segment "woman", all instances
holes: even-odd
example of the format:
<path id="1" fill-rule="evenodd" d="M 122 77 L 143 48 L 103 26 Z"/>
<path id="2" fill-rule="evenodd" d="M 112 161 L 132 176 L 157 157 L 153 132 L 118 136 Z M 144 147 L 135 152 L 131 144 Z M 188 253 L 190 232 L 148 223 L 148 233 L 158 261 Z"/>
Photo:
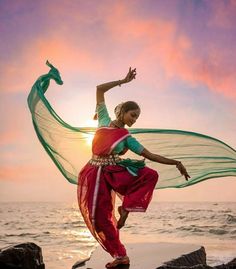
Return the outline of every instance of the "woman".
<path id="1" fill-rule="evenodd" d="M 78 200 L 80 209 L 86 223 L 92 234 L 106 251 L 110 253 L 114 260 L 106 265 L 107 268 L 115 267 L 120 264 L 130 264 L 124 245 L 120 242 L 119 235 L 119 229 L 123 227 L 128 216 L 129 212 L 145 212 L 151 200 L 154 188 L 158 180 L 158 173 L 150 168 L 146 167 L 144 161 L 138 161 L 127 159 L 121 159 L 120 155 L 124 154 L 128 149 L 150 160 L 160 163 L 170 165 L 176 165 L 182 175 L 184 175 L 186 180 L 190 177 L 181 162 L 152 153 L 146 149 L 134 138 L 129 133 L 125 128 L 125 124 L 130 127 L 136 122 L 140 114 L 140 108 L 135 102 L 129 101 L 119 105 L 115 108 L 116 120 L 111 120 L 108 114 L 105 103 L 104 93 L 116 86 L 132 81 L 136 75 L 136 69 L 129 68 L 127 76 L 122 80 L 115 81 L 99 85 L 96 92 L 97 106 L 98 128 L 93 139 L 92 150 L 93 155 L 91 159 L 80 172 L 78 182 Z M 122 199 L 122 205 L 118 209 L 120 217 L 117 222 L 114 213 L 114 205 L 115 193 Z"/>

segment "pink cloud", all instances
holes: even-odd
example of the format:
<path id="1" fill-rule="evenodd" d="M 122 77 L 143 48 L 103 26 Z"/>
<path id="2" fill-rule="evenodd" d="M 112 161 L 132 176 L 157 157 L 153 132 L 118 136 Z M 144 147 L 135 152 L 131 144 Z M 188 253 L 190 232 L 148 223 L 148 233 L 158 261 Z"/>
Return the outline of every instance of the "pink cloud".
<path id="1" fill-rule="evenodd" d="M 26 130 L 27 130 L 28 122 L 30 118 L 26 105 L 26 98 L 24 103 L 21 102 L 24 96 L 20 96 L 19 101 L 17 97 L 12 94 L 1 94 L 2 104 L 0 112 L 2 119 L 1 118 L 2 127 L 0 133 L 0 146 L 5 145 L 15 145 L 19 143 L 19 141 L 22 143 L 27 143 Z"/>
<path id="2" fill-rule="evenodd" d="M 47 59 L 52 62 L 56 67 L 57 65 L 63 74 L 67 70 L 74 70 L 73 73 L 85 72 L 89 70 L 91 72 L 99 72 L 103 65 L 101 61 L 95 61 L 92 53 L 81 47 L 76 47 L 76 43 L 75 45 L 57 37 L 34 38 L 32 41 L 25 44 L 20 52 L 18 57 L 4 67 L 3 74 L 1 81 L 3 91 L 10 92 L 28 92 L 34 81 L 38 75 L 48 72 L 48 69 L 45 64 Z"/>
<path id="3" fill-rule="evenodd" d="M 157 18 L 151 18 L 147 19 L 140 18 L 129 10 L 124 2 L 122 2 L 113 7 L 113 13 L 106 17 L 106 22 L 109 27 L 112 36 L 115 42 L 119 41 L 123 45 L 124 43 L 129 51 L 135 50 L 135 46 L 142 46 L 135 56 L 135 61 L 142 66 L 144 62 L 145 75 L 148 80 L 158 77 L 158 67 L 162 67 L 166 72 L 166 78 L 171 77 L 178 77 L 194 85 L 206 85 L 211 91 L 219 93 L 229 98 L 236 98 L 236 79 L 234 72 L 236 63 L 230 59 L 230 54 L 226 54 L 224 49 L 219 45 L 212 46 L 212 41 L 210 40 L 204 45 L 204 49 L 207 50 L 207 58 L 199 53 L 201 49 L 200 47 L 198 52 L 194 46 L 194 41 L 192 37 L 184 33 L 174 21 L 168 21 Z M 227 63 L 231 60 L 231 64 Z"/>
<path id="4" fill-rule="evenodd" d="M 208 3 L 210 7 L 212 12 L 212 16 L 209 21 L 208 25 L 210 26 L 222 28 L 224 29 L 235 28 L 236 18 L 236 1 L 234 0 L 230 0 L 228 1 L 209 1 Z"/>
<path id="5" fill-rule="evenodd" d="M 230 61 L 229 56 L 223 53 L 224 49 L 219 45 L 212 46 L 210 41 L 204 42 L 204 50 L 207 50 L 207 57 L 200 54 L 201 48 L 197 51 L 194 45 L 194 39 L 185 33 L 183 29 L 173 20 L 168 21 L 159 17 L 141 17 L 140 13 L 133 12 L 132 6 L 127 2 L 120 1 L 105 5 L 92 7 L 84 5 L 77 10 L 73 4 L 65 2 L 56 6 L 50 3 L 45 6 L 46 19 L 50 25 L 49 30 L 39 36 L 35 36 L 23 44 L 16 58 L 4 67 L 2 81 L 5 91 L 27 91 L 37 75 L 45 71 L 44 63 L 47 58 L 57 65 L 63 74 L 70 73 L 72 69 L 80 72 L 95 73 L 102 76 L 103 72 L 111 71 L 115 67 L 118 71 L 121 66 L 129 66 L 132 62 L 137 65 L 147 81 L 154 83 L 173 77 L 178 77 L 194 85 L 202 84 L 207 86 L 210 90 L 231 98 L 236 98 L 236 79 L 234 75 L 235 63 L 229 65 L 227 61 Z M 217 4 L 212 4 L 213 11 L 209 21 L 213 21 L 217 18 L 232 18 L 233 11 L 217 0 Z M 97 31 L 88 27 L 97 20 L 98 24 Z M 235 8 L 235 1 L 232 1 L 231 7 Z M 98 16 L 94 15 L 95 10 L 99 10 Z M 160 70 L 165 70 L 165 78 Z M 61 18 L 67 19 L 66 24 Z M 113 66 L 117 60 L 117 66 Z M 103 31 L 99 29 L 102 25 Z"/>

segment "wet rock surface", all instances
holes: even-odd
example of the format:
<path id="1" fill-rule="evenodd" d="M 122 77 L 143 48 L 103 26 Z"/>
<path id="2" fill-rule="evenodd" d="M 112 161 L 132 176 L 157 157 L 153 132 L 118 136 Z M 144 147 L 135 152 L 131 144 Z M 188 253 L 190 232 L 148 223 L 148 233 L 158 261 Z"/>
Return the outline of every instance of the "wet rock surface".
<path id="1" fill-rule="evenodd" d="M 29 243 L 24 243 L 7 247 L 0 250 L 0 268 L 3 269 L 45 269 L 45 266 L 43 261 L 42 252 L 41 248 L 37 245 L 31 242 L 27 242 Z"/>
<path id="2" fill-rule="evenodd" d="M 236 258 L 229 262 L 229 263 L 216 266 L 213 267 L 206 264 L 206 252 L 204 247 L 201 247 L 201 248 L 197 250 L 179 257 L 170 261 L 166 262 L 161 266 L 160 266 L 155 269 L 236 269 Z"/>
<path id="3" fill-rule="evenodd" d="M 226 264 L 219 265 L 214 267 L 207 265 L 206 258 L 206 252 L 204 247 L 200 247 L 192 252 L 179 256 L 179 257 L 163 263 L 161 266 L 155 265 L 154 252 L 156 253 L 156 249 L 152 252 L 155 244 L 135 244 L 129 246 L 132 258 L 132 263 L 129 265 L 117 266 L 116 269 L 122 268 L 123 269 L 141 269 L 145 268 L 156 269 L 236 269 L 236 258 Z M 24 243 L 7 247 L 0 250 L 0 269 L 45 269 L 45 265 L 43 261 L 42 252 L 41 248 L 33 242 L 27 242 L 29 243 Z M 90 260 L 83 260 L 76 262 L 72 268 L 91 269 L 104 268 L 104 262 L 102 258 L 107 255 L 101 248 L 95 251 Z M 161 248 L 166 247 L 163 244 Z M 166 246 L 169 250 L 169 245 Z M 167 252 L 167 249 L 162 250 Z M 145 247 L 147 251 L 144 251 Z M 109 259 L 106 256 L 105 259 Z M 160 248 L 159 252 L 160 255 Z"/>

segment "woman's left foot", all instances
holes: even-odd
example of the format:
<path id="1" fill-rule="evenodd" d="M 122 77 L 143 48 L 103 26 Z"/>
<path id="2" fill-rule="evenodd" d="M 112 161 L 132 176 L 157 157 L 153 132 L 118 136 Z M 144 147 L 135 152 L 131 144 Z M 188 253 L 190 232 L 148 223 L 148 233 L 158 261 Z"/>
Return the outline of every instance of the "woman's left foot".
<path id="1" fill-rule="evenodd" d="M 122 206 L 119 206 L 118 209 L 118 211 L 120 215 L 120 217 L 117 223 L 117 228 L 120 229 L 125 225 L 125 222 L 128 216 L 129 212 L 130 211 L 126 211 Z"/>
<path id="2" fill-rule="evenodd" d="M 114 268 L 118 266 L 119 265 L 126 265 L 130 264 L 130 261 L 128 256 L 125 256 L 121 258 L 117 258 L 112 262 L 106 264 L 106 268 Z"/>

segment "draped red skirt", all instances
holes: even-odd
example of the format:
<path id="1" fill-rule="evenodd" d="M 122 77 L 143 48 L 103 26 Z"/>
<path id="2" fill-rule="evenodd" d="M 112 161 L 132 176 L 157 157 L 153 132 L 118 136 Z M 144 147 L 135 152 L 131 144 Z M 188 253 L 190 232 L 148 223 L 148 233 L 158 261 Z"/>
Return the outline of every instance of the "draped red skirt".
<path id="1" fill-rule="evenodd" d="M 115 206 L 115 195 L 117 194 L 123 200 L 122 205 L 127 211 L 134 212 L 145 212 L 151 200 L 155 186 L 158 180 L 158 175 L 156 171 L 146 167 L 139 169 L 138 176 L 134 176 L 129 173 L 126 168 L 118 165 L 111 165 L 100 167 L 94 166 L 88 163 L 82 170 L 79 175 L 78 192 L 78 200 L 80 209 L 86 223 L 90 231 L 104 249 L 114 257 L 127 255 L 124 245 L 120 242 L 119 235 L 119 231 L 116 227 L 117 223 L 114 212 Z"/>
<path id="2" fill-rule="evenodd" d="M 115 206 L 115 199 L 116 193 L 122 200 L 122 205 L 125 210 L 132 212 L 145 212 L 151 200 L 155 186 L 158 180 L 158 176 L 157 172 L 147 167 L 138 169 L 137 176 L 132 175 L 125 167 L 118 165 L 102 165 L 98 166 L 88 162 L 79 173 L 78 182 L 78 201 L 81 213 L 87 226 L 92 234 L 102 247 L 114 257 L 125 256 L 126 252 L 125 248 L 119 238 L 119 231 L 116 226 L 117 222 L 114 212 Z M 94 155 L 104 157 L 111 155 L 116 145 L 128 136 L 129 132 L 123 128 L 100 127 L 96 132 L 93 140 L 92 151 Z"/>

